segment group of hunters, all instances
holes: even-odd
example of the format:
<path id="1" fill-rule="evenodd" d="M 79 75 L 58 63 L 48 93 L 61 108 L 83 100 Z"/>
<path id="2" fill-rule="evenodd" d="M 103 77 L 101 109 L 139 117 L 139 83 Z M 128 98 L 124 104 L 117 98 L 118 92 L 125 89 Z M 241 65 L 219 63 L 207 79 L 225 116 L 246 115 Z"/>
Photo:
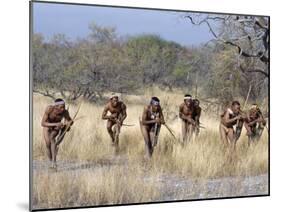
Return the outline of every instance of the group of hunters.
<path id="1" fill-rule="evenodd" d="M 266 122 L 257 104 L 251 105 L 250 110 L 246 113 L 241 110 L 239 101 L 233 101 L 230 107 L 226 108 L 221 117 L 219 129 L 221 139 L 224 145 L 234 146 L 241 135 L 242 127 L 245 126 L 248 138 L 248 145 L 259 140 L 266 125 Z M 50 168 L 56 168 L 56 156 L 58 152 L 58 148 L 64 137 L 64 136 L 74 122 L 74 118 L 71 118 L 68 111 L 65 107 L 65 103 L 63 99 L 56 99 L 52 105 L 48 106 L 42 119 L 43 134 L 46 144 L 48 157 L 52 164 Z M 159 98 L 155 97 L 152 97 L 149 104 L 144 107 L 142 115 L 139 120 L 141 132 L 145 142 L 146 156 L 151 157 L 154 149 L 157 144 L 159 134 L 162 125 L 166 125 Z M 198 136 L 200 128 L 200 123 L 201 109 L 199 99 L 193 99 L 191 95 L 187 94 L 184 97 L 183 102 L 179 107 L 179 117 L 181 121 L 182 129 L 182 136 L 181 143 L 185 144 L 191 140 L 194 136 Z M 127 116 L 126 110 L 126 106 L 117 95 L 112 95 L 105 106 L 102 115 L 102 119 L 107 121 L 107 131 L 110 137 L 113 146 L 118 150 L 119 137 L 120 131 L 122 126 L 127 126 L 124 122 Z"/>

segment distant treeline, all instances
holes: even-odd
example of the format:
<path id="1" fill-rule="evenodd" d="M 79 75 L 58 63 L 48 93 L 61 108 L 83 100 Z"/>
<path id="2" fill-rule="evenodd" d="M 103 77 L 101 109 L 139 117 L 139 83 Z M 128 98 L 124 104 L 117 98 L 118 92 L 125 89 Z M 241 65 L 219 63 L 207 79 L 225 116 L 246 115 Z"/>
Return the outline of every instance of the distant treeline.
<path id="1" fill-rule="evenodd" d="M 32 42 L 33 76 L 34 91 L 52 97 L 55 92 L 59 92 L 64 98 L 74 100 L 82 96 L 91 101 L 101 98 L 104 92 L 117 92 L 131 94 L 141 94 L 145 87 L 156 86 L 167 90 L 180 89 L 189 93 L 206 98 L 213 98 L 223 101 L 228 101 L 236 97 L 246 97 L 251 84 L 251 100 L 258 100 L 266 98 L 268 89 L 268 77 L 257 72 L 242 72 L 241 65 L 237 61 L 237 49 L 219 42 L 212 42 L 207 45 L 192 47 L 183 46 L 177 43 L 165 40 L 158 35 L 146 34 L 123 38 L 118 36 L 114 28 L 99 26 L 93 23 L 89 26 L 90 32 L 87 38 L 72 40 L 61 34 L 57 34 L 47 41 L 42 34 L 34 34 Z M 244 60 L 242 65 L 248 68 L 255 65 L 248 60 Z M 187 31 L 185 36 L 189 36 Z"/>

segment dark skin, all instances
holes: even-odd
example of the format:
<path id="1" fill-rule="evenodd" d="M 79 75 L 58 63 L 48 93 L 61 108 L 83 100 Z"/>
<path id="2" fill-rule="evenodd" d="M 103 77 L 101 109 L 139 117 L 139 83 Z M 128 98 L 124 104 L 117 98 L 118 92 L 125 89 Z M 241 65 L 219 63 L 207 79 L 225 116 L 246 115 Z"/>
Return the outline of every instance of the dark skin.
<path id="1" fill-rule="evenodd" d="M 165 124 L 164 115 L 163 117 L 162 109 L 160 105 L 153 105 L 149 105 L 144 107 L 141 120 L 141 131 L 145 141 L 146 148 L 146 152 L 148 157 L 151 157 L 155 146 L 156 146 L 159 133 L 160 133 L 160 129 L 162 124 Z"/>
<path id="2" fill-rule="evenodd" d="M 65 105 L 59 105 L 55 106 L 48 106 L 46 109 L 41 122 L 41 126 L 43 127 L 43 133 L 47 149 L 47 154 L 50 161 L 52 161 L 52 168 L 56 168 L 56 158 L 58 151 L 58 146 L 56 143 L 56 137 L 59 135 L 60 131 L 72 125 L 73 121 L 70 116 L 68 111 L 65 109 Z M 65 121 L 65 123 L 62 123 L 63 118 Z"/>
<path id="3" fill-rule="evenodd" d="M 195 131 L 196 135 L 200 134 L 199 133 L 200 127 L 200 118 L 202 109 L 201 108 L 199 105 L 199 102 L 198 101 L 194 101 L 194 107 L 193 118 L 196 124 Z"/>
<path id="4" fill-rule="evenodd" d="M 260 140 L 259 139 L 262 133 L 263 129 L 266 124 L 266 122 L 263 117 L 261 111 L 258 109 L 251 109 L 247 115 L 247 117 L 245 120 L 245 121 L 244 125 L 247 131 L 248 140 L 248 144 L 250 147 L 250 144 L 256 140 Z"/>
<path id="5" fill-rule="evenodd" d="M 196 123 L 193 116 L 194 114 L 194 110 L 193 103 L 191 99 L 187 99 L 183 101 L 185 102 L 181 104 L 179 108 L 179 117 L 181 118 L 182 122 L 182 142 L 185 143 L 187 142 L 185 141 L 189 141 L 195 129 Z"/>
<path id="6" fill-rule="evenodd" d="M 107 120 L 107 130 L 111 138 L 112 142 L 113 145 L 118 146 L 119 138 L 120 131 L 123 123 L 127 116 L 126 109 L 126 105 L 121 101 L 119 101 L 118 97 L 113 97 L 115 98 L 111 98 L 109 102 L 105 105 L 102 115 L 102 119 L 105 120 Z M 108 115 L 108 112 L 110 112 L 110 115 Z"/>
<path id="7" fill-rule="evenodd" d="M 235 148 L 236 139 L 234 133 L 234 128 L 233 128 L 239 121 L 243 119 L 242 115 L 240 113 L 240 105 L 233 105 L 232 104 L 231 109 L 233 112 L 233 114 L 228 110 L 225 111 L 221 118 L 220 133 L 221 138 L 223 142 L 225 145 L 230 144 L 234 146 Z"/>

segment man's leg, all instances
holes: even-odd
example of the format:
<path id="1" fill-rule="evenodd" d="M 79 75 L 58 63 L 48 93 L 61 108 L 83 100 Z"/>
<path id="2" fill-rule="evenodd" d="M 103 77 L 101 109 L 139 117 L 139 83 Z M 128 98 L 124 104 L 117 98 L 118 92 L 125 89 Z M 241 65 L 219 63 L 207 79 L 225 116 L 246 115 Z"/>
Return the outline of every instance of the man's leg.
<path id="1" fill-rule="evenodd" d="M 109 134 L 111 138 L 112 144 L 114 144 L 114 134 L 112 130 L 112 126 L 115 124 L 111 121 L 109 119 L 107 122 L 107 128 L 108 134 Z"/>
<path id="2" fill-rule="evenodd" d="M 113 127 L 114 145 L 115 147 L 115 153 L 116 155 L 119 151 L 119 137 L 121 128 L 120 125 L 116 124 L 114 124 Z"/>
<path id="3" fill-rule="evenodd" d="M 44 127 L 43 130 L 43 134 L 47 150 L 47 155 L 49 159 L 49 161 L 53 161 L 52 160 L 51 145 L 50 136 L 49 128 Z"/>
<path id="4" fill-rule="evenodd" d="M 192 124 L 188 123 L 186 124 L 187 126 L 187 134 L 186 139 L 188 143 L 192 141 L 192 139 L 194 132 L 194 126 Z"/>
<path id="5" fill-rule="evenodd" d="M 187 122 L 183 120 L 181 120 L 182 124 L 181 122 L 182 126 L 182 144 L 184 145 L 186 143 L 187 137 Z"/>
<path id="6" fill-rule="evenodd" d="M 228 144 L 227 131 L 226 127 L 221 124 L 220 125 L 219 129 L 220 135 L 220 137 L 224 146 L 227 146 Z"/>
<path id="7" fill-rule="evenodd" d="M 145 148 L 146 156 L 150 158 L 152 155 L 153 149 L 149 133 L 149 131 L 148 127 L 146 127 L 143 125 L 141 125 L 141 131 L 144 138 L 145 144 Z"/>
<path id="8" fill-rule="evenodd" d="M 200 123 L 198 120 L 196 123 L 195 129 L 195 133 L 196 137 L 199 136 L 200 128 Z"/>
<path id="9" fill-rule="evenodd" d="M 196 130 L 194 125 L 190 124 L 189 126 L 189 130 L 190 134 L 189 132 L 190 136 L 190 141 L 194 141 L 196 136 L 195 134 L 195 130 Z"/>
<path id="10" fill-rule="evenodd" d="M 65 132 L 66 128 L 66 126 L 63 127 L 63 128 L 59 130 L 58 135 L 57 134 L 55 141 L 57 146 L 58 148 L 58 146 L 63 140 L 66 134 Z M 69 129 L 66 131 L 69 131 L 70 127 Z"/>
<path id="11" fill-rule="evenodd" d="M 265 124 L 261 123 L 260 122 L 256 131 L 256 140 L 259 141 L 262 135 L 263 131 L 265 127 Z"/>
<path id="12" fill-rule="evenodd" d="M 252 134 L 248 134 L 248 147 L 250 147 L 253 142 L 253 135 Z"/>
<path id="13" fill-rule="evenodd" d="M 251 139 L 249 135 L 248 137 L 248 147 L 250 147 L 251 143 Z"/>
<path id="14" fill-rule="evenodd" d="M 240 120 L 241 121 L 238 121 L 235 132 L 234 136 L 235 142 L 240 138 L 244 122 Z"/>
<path id="15" fill-rule="evenodd" d="M 52 156 L 52 168 L 56 168 L 56 158 L 57 154 L 58 150 L 57 152 L 57 147 L 55 139 L 58 134 L 59 131 L 55 130 L 52 130 L 50 133 L 51 150 Z"/>
<path id="16" fill-rule="evenodd" d="M 258 133 L 260 133 L 259 129 L 260 131 L 259 126 L 257 126 L 253 129 L 253 133 L 252 137 L 253 143 L 257 143 L 258 142 L 260 138 L 260 134 Z"/>
<path id="17" fill-rule="evenodd" d="M 230 146 L 231 144 L 231 149 L 234 150 L 235 150 L 236 144 L 236 137 L 233 129 L 231 128 L 229 128 L 228 131 L 227 135 Z"/>
<path id="18" fill-rule="evenodd" d="M 151 155 L 151 157 L 154 150 L 154 146 L 155 144 L 154 143 L 157 138 L 156 139 L 154 130 L 150 130 L 149 133 L 150 140 L 150 144 L 151 148 L 150 147 Z"/>
<path id="19" fill-rule="evenodd" d="M 155 129 L 153 129 L 153 133 L 152 134 L 154 135 L 150 135 L 151 140 L 153 148 L 154 147 L 157 145 L 160 132 L 161 126 L 162 125 L 157 125 L 157 128 Z M 156 132 L 156 136 L 155 134 Z"/>
<path id="20" fill-rule="evenodd" d="M 118 145 L 119 143 L 119 137 L 121 129 L 121 126 L 117 124 L 116 123 L 113 127 L 113 131 L 114 139 L 115 144 Z"/>

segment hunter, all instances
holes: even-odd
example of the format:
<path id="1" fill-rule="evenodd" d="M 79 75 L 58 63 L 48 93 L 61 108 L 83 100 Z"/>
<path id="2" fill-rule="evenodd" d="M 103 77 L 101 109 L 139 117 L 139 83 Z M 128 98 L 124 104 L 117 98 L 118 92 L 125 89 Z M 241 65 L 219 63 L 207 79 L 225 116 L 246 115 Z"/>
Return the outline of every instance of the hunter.
<path id="1" fill-rule="evenodd" d="M 240 128 L 242 122 L 243 124 L 243 114 L 241 113 L 240 104 L 238 101 L 233 101 L 231 105 L 231 107 L 228 107 L 221 116 L 220 129 L 220 136 L 222 141 L 224 145 L 230 145 L 235 148 L 236 144 L 237 141 L 241 133 L 241 129 Z M 234 130 L 234 128 L 235 127 L 238 129 Z"/>
<path id="2" fill-rule="evenodd" d="M 144 138 L 145 143 L 146 155 L 149 158 L 151 158 L 155 147 L 156 147 L 158 140 L 158 138 L 162 124 L 165 124 L 164 115 L 163 117 L 162 109 L 160 105 L 160 99 L 156 97 L 152 97 L 150 101 L 149 105 L 145 106 L 142 114 L 142 118 L 140 120 L 140 126 L 142 134 Z"/>
<path id="3" fill-rule="evenodd" d="M 196 122 L 194 119 L 194 107 L 193 103 L 192 96 L 188 94 L 187 93 L 184 97 L 184 102 L 180 105 L 179 110 L 179 116 L 181 120 L 182 130 L 182 144 L 184 145 L 185 143 L 190 141 L 194 132 L 195 132 Z"/>
<path id="4" fill-rule="evenodd" d="M 252 104 L 252 105 L 247 115 L 247 117 L 245 120 L 245 121 L 244 125 L 247 131 L 248 140 L 248 144 L 250 147 L 251 143 L 252 143 L 260 140 L 261 136 L 265 126 L 266 126 L 266 122 L 260 109 L 257 104 Z"/>
<path id="5" fill-rule="evenodd" d="M 46 109 L 41 122 L 41 126 L 43 127 L 43 134 L 47 149 L 47 155 L 51 163 L 51 167 L 49 168 L 57 169 L 56 158 L 58 151 L 58 145 L 62 142 L 64 135 L 63 131 L 64 132 L 67 128 L 68 131 L 73 123 L 73 121 L 70 116 L 68 110 L 65 109 L 65 103 L 63 99 L 56 99 L 53 104 L 48 106 Z M 62 121 L 64 118 L 64 124 Z"/>
<path id="6" fill-rule="evenodd" d="M 127 116 L 126 109 L 126 105 L 121 101 L 120 101 L 118 96 L 113 94 L 105 106 L 102 114 L 102 118 L 103 120 L 107 120 L 107 131 L 111 139 L 112 145 L 116 147 L 116 151 L 118 150 L 119 144 L 119 137 L 123 123 Z M 109 116 L 108 112 L 110 112 Z"/>

